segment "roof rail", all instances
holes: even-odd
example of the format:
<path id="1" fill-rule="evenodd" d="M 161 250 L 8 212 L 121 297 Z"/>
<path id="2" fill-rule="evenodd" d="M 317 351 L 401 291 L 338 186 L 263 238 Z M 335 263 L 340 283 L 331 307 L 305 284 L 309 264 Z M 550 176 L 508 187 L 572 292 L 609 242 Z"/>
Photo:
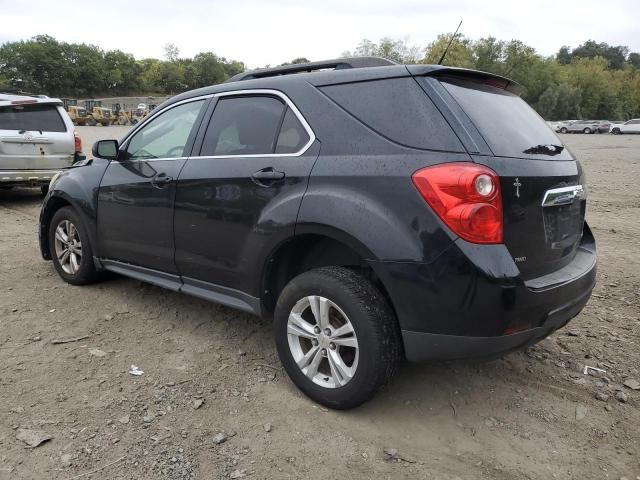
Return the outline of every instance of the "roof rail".
<path id="1" fill-rule="evenodd" d="M 277 76 L 305 72 L 327 69 L 333 69 L 337 70 L 342 69 L 363 68 L 384 66 L 399 65 L 395 62 L 384 58 L 371 56 L 363 56 L 359 57 L 350 57 L 297 64 L 293 64 L 270 68 L 259 69 L 245 72 L 235 75 L 224 83 L 253 79 Z"/>

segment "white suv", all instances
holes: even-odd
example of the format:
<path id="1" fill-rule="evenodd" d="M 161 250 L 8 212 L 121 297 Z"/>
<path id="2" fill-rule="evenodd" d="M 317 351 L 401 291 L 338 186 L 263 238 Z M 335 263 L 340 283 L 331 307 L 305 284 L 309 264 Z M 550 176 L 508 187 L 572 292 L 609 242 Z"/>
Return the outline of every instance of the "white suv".
<path id="1" fill-rule="evenodd" d="M 640 134 L 640 119 L 633 119 L 621 124 L 617 124 L 612 127 L 611 133 L 617 134 L 630 133 L 635 133 Z"/>
<path id="2" fill-rule="evenodd" d="M 79 158 L 82 148 L 81 141 L 68 114 L 63 108 L 61 100 L 42 96 L 19 96 L 0 93 L 0 188 L 10 188 L 17 185 L 28 186 L 39 186 L 45 194 L 51 179 L 60 170 L 70 167 L 75 160 Z"/>

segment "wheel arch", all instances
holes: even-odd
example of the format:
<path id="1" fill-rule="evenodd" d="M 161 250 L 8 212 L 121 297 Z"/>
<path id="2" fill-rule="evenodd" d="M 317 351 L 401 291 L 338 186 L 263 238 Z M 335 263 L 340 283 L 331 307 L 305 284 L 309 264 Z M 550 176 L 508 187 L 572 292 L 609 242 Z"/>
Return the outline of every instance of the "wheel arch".
<path id="1" fill-rule="evenodd" d="M 41 211 L 39 223 L 39 235 L 41 255 L 46 260 L 51 260 L 51 247 L 49 243 L 49 231 L 51 221 L 56 212 L 65 207 L 70 207 L 82 218 L 85 223 L 85 227 L 92 243 L 95 244 L 95 237 L 94 232 L 91 227 L 91 223 L 87 218 L 82 208 L 77 204 L 75 200 L 63 192 L 59 191 L 54 191 L 47 199 Z"/>
<path id="2" fill-rule="evenodd" d="M 353 269 L 366 276 L 382 292 L 395 314 L 395 309 L 391 298 L 377 270 L 376 258 L 367 246 L 347 233 L 330 226 L 314 225 L 306 228 L 277 245 L 266 258 L 261 277 L 261 301 L 264 312 L 273 313 L 280 292 L 289 281 L 304 272 L 312 269 L 329 266 L 340 266 Z"/>

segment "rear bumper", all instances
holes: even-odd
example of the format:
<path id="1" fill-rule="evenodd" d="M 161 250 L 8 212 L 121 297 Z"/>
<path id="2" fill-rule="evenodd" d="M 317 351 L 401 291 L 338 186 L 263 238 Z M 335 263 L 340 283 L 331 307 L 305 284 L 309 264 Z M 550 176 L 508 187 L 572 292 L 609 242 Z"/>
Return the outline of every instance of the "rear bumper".
<path id="1" fill-rule="evenodd" d="M 415 362 L 461 358 L 494 356 L 535 343 L 564 325 L 579 313 L 587 302 L 595 285 L 597 268 L 595 242 L 587 225 L 575 260 L 557 273 L 524 282 L 505 245 L 474 245 L 458 240 L 431 264 L 420 264 L 409 262 L 377 262 L 376 268 L 388 292 L 399 319 L 407 360 Z"/>
<path id="2" fill-rule="evenodd" d="M 0 185 L 41 185 L 46 184 L 48 185 L 54 175 L 61 171 L 61 169 L 57 169 L 55 170 L 28 170 L 6 171 L 0 170 Z"/>
<path id="3" fill-rule="evenodd" d="M 590 289 L 580 297 L 571 301 L 566 305 L 549 313 L 548 317 L 542 326 L 506 335 L 486 337 L 482 337 L 436 334 L 401 330 L 407 359 L 412 362 L 426 362 L 432 360 L 446 360 L 466 358 L 494 357 L 524 348 L 541 340 L 556 330 L 564 326 L 581 311 L 586 304 L 591 294 Z"/>

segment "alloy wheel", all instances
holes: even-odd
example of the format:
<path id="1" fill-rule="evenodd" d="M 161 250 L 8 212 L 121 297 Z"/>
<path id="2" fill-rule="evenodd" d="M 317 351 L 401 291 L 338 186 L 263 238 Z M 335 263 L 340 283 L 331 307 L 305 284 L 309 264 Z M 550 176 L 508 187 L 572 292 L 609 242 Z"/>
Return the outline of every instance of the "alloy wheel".
<path id="1" fill-rule="evenodd" d="M 55 233 L 55 253 L 59 263 L 64 272 L 70 275 L 75 275 L 80 268 L 82 259 L 82 246 L 78 230 L 74 224 L 70 221 L 65 219 L 60 222 L 56 228 Z"/>
<path id="2" fill-rule="evenodd" d="M 333 302 L 325 297 L 312 295 L 300 299 L 294 306 L 289 315 L 287 323 L 287 331 L 288 343 L 293 359 L 304 375 L 317 385 L 327 388 L 337 388 L 346 385 L 354 376 L 358 365 L 359 353 L 358 342 L 354 328 L 346 314 Z"/>

